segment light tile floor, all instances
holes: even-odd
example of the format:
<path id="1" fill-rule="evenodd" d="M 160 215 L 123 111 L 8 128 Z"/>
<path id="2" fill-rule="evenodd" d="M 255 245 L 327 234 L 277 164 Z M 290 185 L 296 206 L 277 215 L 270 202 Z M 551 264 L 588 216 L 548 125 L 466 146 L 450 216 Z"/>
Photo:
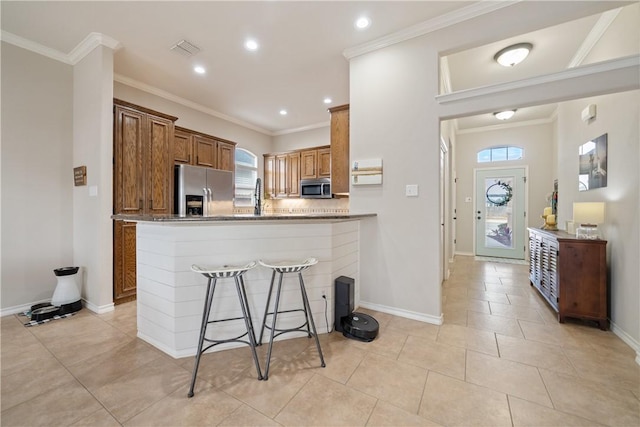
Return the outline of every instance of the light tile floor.
<path id="1" fill-rule="evenodd" d="M 327 367 L 321 369 L 313 341 L 305 338 L 276 342 L 270 378 L 268 382 L 257 381 L 247 347 L 204 355 L 194 398 L 186 398 L 194 358 L 175 360 L 136 338 L 136 302 L 117 306 L 113 313 L 96 315 L 84 309 L 73 317 L 30 328 L 24 327 L 16 315 L 1 318 L 1 425 L 6 426 L 162 426 L 198 425 L 225 426 L 277 425 L 466 426 L 580 426 L 587 425 L 640 426 L 640 367 L 635 361 L 635 352 L 613 334 L 579 322 L 559 324 L 553 312 L 529 285 L 526 266 L 474 260 L 470 257 L 457 257 L 449 279 L 443 286 L 444 325 L 438 326 L 367 310 L 381 323 L 380 336 L 370 344 L 349 340 L 336 333 L 321 336 Z M 265 347 L 260 347 L 260 357 L 264 361 Z"/>

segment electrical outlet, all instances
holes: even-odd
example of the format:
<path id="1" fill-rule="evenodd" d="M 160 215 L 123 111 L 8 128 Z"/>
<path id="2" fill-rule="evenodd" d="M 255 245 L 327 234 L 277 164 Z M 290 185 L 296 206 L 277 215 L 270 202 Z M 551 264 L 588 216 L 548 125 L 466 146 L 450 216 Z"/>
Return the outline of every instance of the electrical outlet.
<path id="1" fill-rule="evenodd" d="M 323 299 L 327 299 L 326 290 L 322 290 L 321 295 Z"/>

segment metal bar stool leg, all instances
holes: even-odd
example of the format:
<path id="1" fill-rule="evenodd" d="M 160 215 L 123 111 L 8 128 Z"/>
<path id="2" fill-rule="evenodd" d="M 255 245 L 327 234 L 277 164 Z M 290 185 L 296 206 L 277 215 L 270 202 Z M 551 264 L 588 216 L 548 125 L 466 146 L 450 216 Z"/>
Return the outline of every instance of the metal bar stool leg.
<path id="1" fill-rule="evenodd" d="M 257 355 L 256 350 L 255 336 L 249 312 L 249 308 L 243 291 L 244 285 L 241 286 L 242 280 L 241 275 L 240 278 L 236 277 L 234 278 L 235 280 L 237 290 L 244 319 L 252 354 L 257 372 L 259 381 L 263 379 Z"/>
<path id="2" fill-rule="evenodd" d="M 244 305 L 246 308 L 246 313 L 248 317 L 250 320 L 251 331 L 254 344 L 254 348 L 257 344 L 257 342 L 251 314 L 250 309 L 244 284 L 243 275 L 238 276 L 238 277 L 240 281 L 240 288 L 242 297 L 244 301 Z"/>
<path id="3" fill-rule="evenodd" d="M 301 271 L 297 274 L 299 275 L 300 286 L 303 299 L 304 309 L 308 324 L 307 323 L 307 328 L 311 327 L 312 331 L 314 337 L 321 362 L 321 367 L 326 367 L 316 328 L 308 298 Z"/>
<path id="4" fill-rule="evenodd" d="M 279 277 L 278 286 L 276 293 L 276 297 L 273 315 L 270 337 L 269 345 L 267 355 L 266 365 L 265 372 L 263 379 L 268 380 L 269 371 L 272 352 L 273 343 L 276 330 L 276 326 L 279 304 L 280 300 L 283 277 L 283 273 L 279 273 Z"/>
<path id="5" fill-rule="evenodd" d="M 266 326 L 266 321 L 268 314 L 269 305 L 271 300 L 272 292 L 275 279 L 275 274 L 276 274 L 275 270 L 273 270 L 269 289 L 267 299 L 266 307 L 265 312 L 263 318 L 261 330 L 260 335 L 258 342 L 258 345 L 262 345 L 263 340 L 263 336 L 264 330 Z"/>
<path id="6" fill-rule="evenodd" d="M 204 306 L 198 346 L 195 363 L 193 370 L 190 388 L 188 393 L 188 397 L 193 397 L 195 384 L 200 361 L 205 336 L 212 304 L 213 296 L 217 279 L 213 278 L 209 278 L 207 286 L 207 290 L 205 298 L 205 302 Z"/>

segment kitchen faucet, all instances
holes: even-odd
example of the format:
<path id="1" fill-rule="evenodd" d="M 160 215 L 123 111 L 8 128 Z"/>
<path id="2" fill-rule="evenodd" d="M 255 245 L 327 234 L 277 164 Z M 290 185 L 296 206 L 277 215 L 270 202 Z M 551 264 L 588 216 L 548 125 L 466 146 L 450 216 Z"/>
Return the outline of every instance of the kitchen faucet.
<path id="1" fill-rule="evenodd" d="M 256 184 L 254 194 L 254 215 L 261 215 L 261 179 L 257 177 Z"/>

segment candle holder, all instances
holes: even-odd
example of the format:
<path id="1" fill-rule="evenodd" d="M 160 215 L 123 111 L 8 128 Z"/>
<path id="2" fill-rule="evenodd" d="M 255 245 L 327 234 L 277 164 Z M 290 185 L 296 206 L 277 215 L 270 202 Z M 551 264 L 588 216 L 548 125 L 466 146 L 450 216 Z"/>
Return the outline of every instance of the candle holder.
<path id="1" fill-rule="evenodd" d="M 555 220 L 555 215 L 542 215 L 541 218 L 543 218 L 545 222 L 541 227 L 541 229 L 553 231 L 557 231 L 558 230 L 557 225 L 556 218 Z"/>

